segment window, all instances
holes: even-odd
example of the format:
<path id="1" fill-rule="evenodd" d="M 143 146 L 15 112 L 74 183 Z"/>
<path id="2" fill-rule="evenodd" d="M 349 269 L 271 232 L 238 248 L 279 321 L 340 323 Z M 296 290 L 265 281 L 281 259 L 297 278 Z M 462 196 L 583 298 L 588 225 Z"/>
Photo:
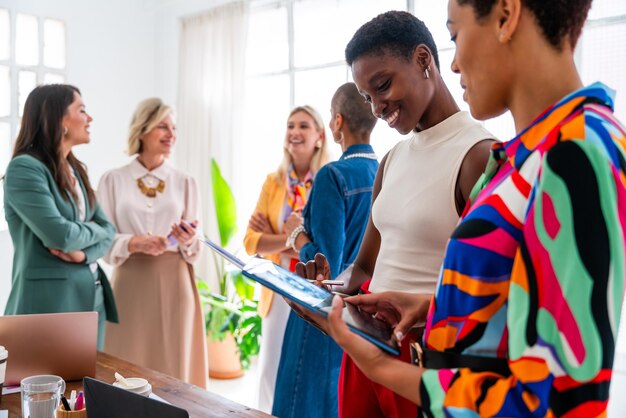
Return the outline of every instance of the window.
<path id="1" fill-rule="evenodd" d="M 254 209 L 265 176 L 277 168 L 281 159 L 287 116 L 293 106 L 308 104 L 314 107 L 321 115 L 325 123 L 329 121 L 331 97 L 337 86 L 352 80 L 349 68 L 345 65 L 344 50 L 355 31 L 364 23 L 379 14 L 388 10 L 407 10 L 407 0 L 299 0 L 259 2 L 253 4 L 249 25 L 247 53 L 247 72 L 246 105 L 244 111 L 244 146 L 240 161 L 247 169 L 247 173 L 242 180 L 239 199 L 239 219 L 246 221 Z M 379 122 L 372 136 L 372 144 L 380 157 L 403 137 Z M 340 157 L 340 149 L 330 141 L 329 148 L 333 157 Z M 327 129 L 327 138 L 332 139 Z"/>
<path id="2" fill-rule="evenodd" d="M 253 4 L 249 24 L 247 55 L 247 95 L 243 118 L 245 122 L 244 144 L 241 161 L 248 169 L 248 174 L 242 179 L 239 209 L 239 219 L 247 219 L 253 209 L 266 174 L 276 169 L 281 158 L 287 113 L 296 105 L 309 104 L 318 110 L 326 123 L 329 117 L 330 101 L 336 87 L 347 81 L 352 81 L 350 69 L 345 65 L 344 54 L 345 47 L 357 29 L 377 15 L 388 10 L 409 10 L 424 21 L 433 34 L 439 52 L 442 75 L 459 106 L 464 110 L 468 110 L 459 81 L 459 76 L 452 73 L 450 66 L 454 53 L 454 45 L 450 40 L 445 23 L 447 19 L 447 3 L 421 0 L 299 0 L 265 1 L 259 0 Z M 372 145 L 380 158 L 403 137 L 380 120 L 372 135 Z M 510 139 L 514 134 L 513 121 L 509 113 L 484 123 L 497 138 Z M 341 152 L 337 145 L 329 144 L 332 157 L 338 157 Z"/>
<path id="3" fill-rule="evenodd" d="M 20 13 L 14 13 L 7 9 L 0 8 L 0 176 L 3 174 L 11 157 L 14 139 L 17 135 L 25 101 L 28 95 L 36 85 L 46 83 L 63 83 L 65 79 L 66 64 L 65 33 L 65 24 L 61 21 Z M 5 229 L 4 215 L 0 212 L 0 230 Z M 0 187 L 0 202 L 2 199 L 2 187 Z"/>

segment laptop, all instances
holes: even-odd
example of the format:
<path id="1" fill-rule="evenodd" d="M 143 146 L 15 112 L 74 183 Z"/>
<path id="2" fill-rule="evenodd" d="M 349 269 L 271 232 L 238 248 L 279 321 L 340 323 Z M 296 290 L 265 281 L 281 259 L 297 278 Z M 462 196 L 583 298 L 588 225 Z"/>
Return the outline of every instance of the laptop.
<path id="1" fill-rule="evenodd" d="M 85 398 L 86 411 L 89 418 L 152 418 L 156 417 L 163 418 L 189 418 L 188 412 L 181 408 L 122 389 L 86 376 L 83 380 L 83 387 Z"/>
<path id="2" fill-rule="evenodd" d="M 279 294 L 311 311 L 326 317 L 330 311 L 334 294 L 281 267 L 268 260 L 260 258 L 253 258 L 246 264 L 242 260 L 209 239 L 202 241 L 206 245 L 240 269 L 244 275 Z M 350 329 L 391 354 L 399 355 L 400 351 L 397 342 L 389 325 L 381 320 L 375 318 L 370 314 L 362 311 L 355 305 L 345 302 L 342 317 Z"/>
<path id="3" fill-rule="evenodd" d="M 95 376 L 96 367 L 98 312 L 74 312 L 70 313 L 36 314 L 24 315 L 0 316 L 0 344 L 8 350 L 7 368 L 4 386 L 12 386 L 19 385 L 21 380 L 28 376 L 43 374 L 51 374 L 61 376 L 65 381 L 79 380 L 86 376 Z"/>

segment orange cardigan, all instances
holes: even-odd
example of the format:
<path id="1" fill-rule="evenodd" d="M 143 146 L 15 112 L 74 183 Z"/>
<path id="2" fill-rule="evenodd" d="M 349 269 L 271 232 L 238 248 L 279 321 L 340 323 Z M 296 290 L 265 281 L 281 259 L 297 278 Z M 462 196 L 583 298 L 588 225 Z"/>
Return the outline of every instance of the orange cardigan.
<path id="1" fill-rule="evenodd" d="M 285 182 L 280 180 L 278 174 L 274 172 L 268 175 L 264 183 L 255 209 L 255 213 L 257 212 L 266 215 L 274 232 L 279 232 L 279 216 L 285 203 L 286 195 L 286 187 Z M 261 317 L 266 317 L 270 310 L 274 294 L 273 292 L 265 287 L 262 287 L 258 308 L 258 312 Z M 253 255 L 257 253 L 258 243 L 261 237 L 262 233 L 256 232 L 248 228 L 244 238 L 244 246 L 248 255 Z M 275 263 L 280 264 L 281 255 L 277 253 L 265 257 Z"/>

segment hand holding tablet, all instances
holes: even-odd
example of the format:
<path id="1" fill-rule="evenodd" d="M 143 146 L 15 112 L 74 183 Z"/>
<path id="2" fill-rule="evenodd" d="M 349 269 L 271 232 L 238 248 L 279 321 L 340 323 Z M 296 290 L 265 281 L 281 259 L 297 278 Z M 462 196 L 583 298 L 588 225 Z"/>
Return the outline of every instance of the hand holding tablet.
<path id="1" fill-rule="evenodd" d="M 326 318 L 331 310 L 334 294 L 323 288 L 265 259 L 253 258 L 246 264 L 233 254 L 209 240 L 202 241 L 213 250 L 242 270 L 243 274 L 247 277 L 270 289 L 291 301 L 290 305 L 307 321 L 321 328 L 325 327 Z M 360 309 L 355 305 L 346 302 L 340 315 L 351 331 L 355 332 L 387 352 L 395 355 L 399 354 L 398 344 L 393 335 L 391 326 L 385 322 Z M 329 277 L 325 275 L 324 279 L 328 281 Z M 305 312 L 302 308 L 313 313 Z M 330 281 L 334 284 L 338 282 Z"/>

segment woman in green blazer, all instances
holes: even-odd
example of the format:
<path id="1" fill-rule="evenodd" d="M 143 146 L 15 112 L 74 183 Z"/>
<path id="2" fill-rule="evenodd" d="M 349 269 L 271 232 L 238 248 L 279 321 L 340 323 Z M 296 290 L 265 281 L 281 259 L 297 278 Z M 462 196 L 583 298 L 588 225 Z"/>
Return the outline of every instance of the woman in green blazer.
<path id="1" fill-rule="evenodd" d="M 111 245 L 115 230 L 98 205 L 84 165 L 72 154 L 72 146 L 90 142 L 89 125 L 92 119 L 86 112 L 79 90 L 70 85 L 44 85 L 33 89 L 26 101 L 20 131 L 16 141 L 13 157 L 7 169 L 4 180 L 4 200 L 5 214 L 14 248 L 12 287 L 5 311 L 5 315 L 83 311 L 95 311 L 99 312 L 98 333 L 98 347 L 101 348 L 104 340 L 104 321 L 117 322 L 117 313 L 109 282 L 96 261 L 105 254 Z"/>

